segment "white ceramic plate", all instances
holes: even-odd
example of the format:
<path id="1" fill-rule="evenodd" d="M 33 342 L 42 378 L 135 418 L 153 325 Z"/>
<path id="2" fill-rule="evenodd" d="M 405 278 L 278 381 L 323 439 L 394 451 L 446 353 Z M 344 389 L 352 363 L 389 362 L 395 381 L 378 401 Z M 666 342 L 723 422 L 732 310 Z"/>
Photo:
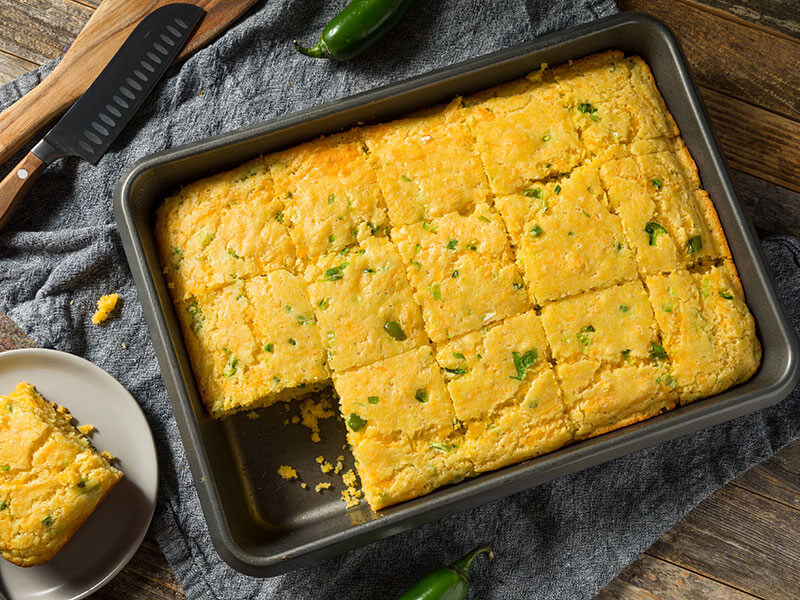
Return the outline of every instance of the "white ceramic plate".
<path id="1" fill-rule="evenodd" d="M 78 424 L 93 424 L 97 429 L 90 438 L 99 451 L 107 450 L 119 458 L 118 464 L 125 476 L 56 557 L 44 565 L 26 568 L 18 567 L 0 558 L 0 588 L 10 600 L 78 600 L 99 589 L 124 567 L 139 547 L 150 524 L 156 503 L 158 470 L 154 443 L 150 429 L 137 402 L 121 384 L 99 367 L 82 358 L 59 351 L 43 349 L 21 349 L 0 353 L 0 395 L 8 394 L 22 380 L 29 382 L 47 399 L 68 408 Z"/>

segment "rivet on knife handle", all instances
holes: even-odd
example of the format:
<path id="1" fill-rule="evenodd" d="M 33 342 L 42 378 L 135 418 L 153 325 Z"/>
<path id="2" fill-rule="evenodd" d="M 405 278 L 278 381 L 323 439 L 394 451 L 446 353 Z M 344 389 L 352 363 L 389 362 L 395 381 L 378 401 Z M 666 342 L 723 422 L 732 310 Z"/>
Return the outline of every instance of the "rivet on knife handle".
<path id="1" fill-rule="evenodd" d="M 0 183 L 0 229 L 4 226 L 12 214 L 21 199 L 46 166 L 45 162 L 30 151 L 23 159 Z"/>
<path id="2" fill-rule="evenodd" d="M 155 10 L 142 20 L 131 33 L 114 56 L 88 89 L 22 161 L 0 184 L 0 228 L 7 222 L 12 212 L 40 172 L 56 159 L 67 156 L 77 156 L 95 165 L 157 84 L 206 11 L 194 5 L 185 3 L 173 3 Z"/>

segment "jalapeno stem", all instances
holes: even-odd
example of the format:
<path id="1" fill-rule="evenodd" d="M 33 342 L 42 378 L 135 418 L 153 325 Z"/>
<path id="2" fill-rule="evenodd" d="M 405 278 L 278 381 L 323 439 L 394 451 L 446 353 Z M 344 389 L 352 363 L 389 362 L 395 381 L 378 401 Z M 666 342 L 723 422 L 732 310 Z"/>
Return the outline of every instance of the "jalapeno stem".
<path id="1" fill-rule="evenodd" d="M 331 58 L 331 55 L 327 45 L 321 38 L 320 41 L 315 45 L 309 48 L 302 47 L 295 39 L 293 43 L 296 50 L 301 53 L 309 57 L 326 59 Z"/>
<path id="2" fill-rule="evenodd" d="M 466 580 L 468 576 L 471 565 L 475 558 L 481 554 L 487 553 L 490 559 L 495 558 L 489 546 L 483 546 L 475 549 L 465 556 L 455 561 L 449 565 L 449 568 L 456 572 L 461 577 Z"/>

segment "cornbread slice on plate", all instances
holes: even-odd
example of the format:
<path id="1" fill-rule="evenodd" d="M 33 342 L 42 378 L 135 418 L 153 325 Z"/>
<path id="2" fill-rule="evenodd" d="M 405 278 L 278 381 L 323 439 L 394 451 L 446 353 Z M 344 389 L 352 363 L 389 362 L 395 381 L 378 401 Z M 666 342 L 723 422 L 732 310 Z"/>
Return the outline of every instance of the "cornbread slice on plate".
<path id="1" fill-rule="evenodd" d="M 761 357 L 761 347 L 755 331 L 754 321 L 744 302 L 741 286 L 732 264 L 727 261 L 719 266 L 713 266 L 702 272 L 679 271 L 665 275 L 649 277 L 647 283 L 655 315 L 662 332 L 663 346 L 672 366 L 672 376 L 682 402 L 689 402 L 703 396 L 713 395 L 748 379 L 758 367 Z"/>
<path id="2" fill-rule="evenodd" d="M 62 409 L 57 409 L 38 394 L 31 384 L 23 382 L 8 396 L 0 396 L 0 552 L 4 558 L 15 564 L 26 567 L 42 564 L 56 555 L 124 474 L 109 463 L 72 424 L 70 415 Z"/>
<path id="3" fill-rule="evenodd" d="M 412 349 L 427 343 L 419 308 L 414 301 L 412 290 L 406 276 L 404 263 L 398 251 L 388 238 L 367 238 L 360 246 L 324 256 L 315 264 L 309 266 L 305 274 L 311 301 L 319 323 L 321 338 L 326 350 L 328 365 L 335 371 L 342 371 L 374 362 Z"/>
<path id="4" fill-rule="evenodd" d="M 270 157 L 277 196 L 286 204 L 286 220 L 291 226 L 290 233 L 300 258 L 312 262 L 326 253 L 343 249 L 373 235 L 385 233 L 388 219 L 374 171 L 368 162 L 365 147 L 356 130 L 315 140 Z"/>
<path id="5" fill-rule="evenodd" d="M 348 439 L 356 459 L 365 497 L 374 509 L 427 493 L 439 486 L 459 480 L 472 472 L 472 466 L 463 449 L 462 435 L 440 370 L 428 345 L 343 373 L 334 373 L 334 385 L 340 398 L 342 415 L 347 425 Z"/>
<path id="6" fill-rule="evenodd" d="M 473 214 L 467 216 L 451 213 L 441 218 L 408 225 L 393 229 L 392 235 L 407 263 L 406 272 L 414 290 L 416 300 L 421 306 L 426 331 L 434 342 L 443 341 L 527 310 L 530 305 L 519 271 L 512 261 L 507 238 L 500 217 L 485 205 L 479 205 Z"/>
<path id="7" fill-rule="evenodd" d="M 286 400 L 316 388 L 329 379 L 318 327 L 301 278 L 285 271 L 276 271 L 265 276 L 231 284 L 186 302 L 178 312 L 182 322 L 184 334 L 201 395 L 213 417 L 221 417 L 237 411 L 270 405 L 279 400 Z"/>
<path id="8" fill-rule="evenodd" d="M 436 358 L 443 370 L 456 415 L 465 431 L 464 449 L 477 472 L 492 470 L 548 452 L 572 441 L 573 426 L 567 417 L 560 389 L 549 361 L 549 352 L 543 329 L 534 311 L 529 311 L 482 330 L 469 333 L 437 347 Z"/>
<path id="9" fill-rule="evenodd" d="M 260 275 L 278 269 L 295 270 L 297 260 L 285 221 L 283 203 L 275 197 L 274 187 L 268 172 L 268 162 L 258 158 L 237 169 L 191 184 L 164 202 L 157 211 L 156 234 L 161 262 L 174 297 L 179 301 L 245 277 Z"/>
<path id="10" fill-rule="evenodd" d="M 587 166 L 576 170 L 560 185 L 543 187 L 535 185 L 525 191 L 527 195 L 497 199 L 501 212 L 514 226 L 514 231 L 518 231 L 520 222 L 525 223 L 515 240 L 517 262 L 521 267 L 532 296 L 540 303 L 637 278 L 637 272 L 632 250 L 627 243 L 618 217 L 608 211 L 604 203 L 604 193 L 594 168 Z M 523 200 L 528 200 L 527 210 Z M 541 207 L 531 210 L 531 205 Z"/>
<path id="11" fill-rule="evenodd" d="M 446 106 L 434 108 L 408 118 L 365 128 L 363 133 L 388 209 L 391 223 L 394 227 L 452 213 L 470 214 L 477 205 L 487 201 L 489 194 L 488 186 L 479 158 L 474 151 L 474 137 L 464 121 L 465 113 L 458 98 Z"/>

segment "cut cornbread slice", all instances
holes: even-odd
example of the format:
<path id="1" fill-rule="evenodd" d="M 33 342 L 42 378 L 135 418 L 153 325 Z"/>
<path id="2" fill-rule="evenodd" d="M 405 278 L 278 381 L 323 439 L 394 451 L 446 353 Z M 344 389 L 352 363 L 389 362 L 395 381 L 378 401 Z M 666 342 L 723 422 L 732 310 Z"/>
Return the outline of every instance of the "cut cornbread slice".
<path id="1" fill-rule="evenodd" d="M 329 379 L 317 325 L 301 279 L 285 271 L 277 271 L 267 275 L 229 285 L 186 302 L 179 312 L 190 357 L 202 397 L 212 416 L 221 417 L 236 412 L 270 405 L 279 400 L 286 400 L 319 386 Z"/>
<path id="2" fill-rule="evenodd" d="M 265 274 L 276 269 L 294 270 L 296 266 L 295 250 L 284 221 L 284 205 L 275 196 L 274 186 L 268 174 L 268 162 L 264 159 L 257 159 L 239 168 L 188 186 L 170 198 L 157 210 L 156 235 L 161 261 L 173 294 L 179 301 L 201 293 L 206 289 L 216 288 L 241 278 Z"/>
<path id="3" fill-rule="evenodd" d="M 583 161 L 587 155 L 572 117 L 572 111 L 559 86 L 543 79 L 537 79 L 530 82 L 521 93 L 501 94 L 485 99 L 464 99 L 469 108 L 467 121 L 476 138 L 476 149 L 481 157 L 491 190 L 499 196 L 517 193 L 529 186 L 530 182 L 543 179 L 556 174 L 567 173 Z"/>
<path id="4" fill-rule="evenodd" d="M 471 473 L 471 465 L 463 450 L 458 425 L 442 375 L 429 346 L 422 347 L 343 373 L 334 373 L 334 385 L 340 398 L 341 411 L 347 425 L 349 441 L 357 461 L 356 465 L 367 501 L 375 509 L 426 493 L 442 485 L 458 480 Z"/>
<path id="5" fill-rule="evenodd" d="M 673 150 L 636 155 L 608 161 L 601 168 L 601 177 L 607 190 L 610 203 L 622 220 L 628 240 L 636 248 L 641 270 L 646 274 L 669 271 L 684 266 L 690 266 L 707 259 L 731 258 L 716 212 L 706 192 L 700 190 L 696 170 L 682 142 L 676 141 Z"/>
<path id="6" fill-rule="evenodd" d="M 756 336 L 754 321 L 745 304 L 738 278 L 729 262 L 719 266 L 715 266 L 702 273 L 690 273 L 684 270 L 664 275 L 648 277 L 647 284 L 656 318 L 661 329 L 664 349 L 669 358 L 676 387 L 682 402 L 688 402 L 703 396 L 712 395 L 746 380 L 755 372 L 761 357 L 761 346 Z"/>
<path id="7" fill-rule="evenodd" d="M 381 194 L 373 169 L 368 162 L 364 145 L 356 130 L 318 139 L 274 155 L 271 171 L 277 195 L 286 205 L 286 217 L 291 226 L 290 233 L 301 259 L 313 261 L 328 252 L 340 250 L 372 235 L 385 232 L 388 221 Z"/>
<path id="8" fill-rule="evenodd" d="M 396 226 L 441 216 L 453 212 L 469 215 L 477 205 L 487 201 L 489 190 L 480 160 L 473 150 L 474 138 L 464 122 L 464 112 L 457 98 L 447 106 L 433 109 L 406 119 L 364 128 L 363 133 L 389 213 L 391 224 Z"/>
<path id="9" fill-rule="evenodd" d="M 610 213 L 603 203 L 604 194 L 594 170 L 588 167 L 579 169 L 566 180 L 562 188 L 536 186 L 529 189 L 529 197 L 519 195 L 515 201 L 508 197 L 498 201 L 502 214 L 515 224 L 513 228 L 517 232 L 519 222 L 524 221 L 523 230 L 514 241 L 517 247 L 517 259 L 533 297 L 540 303 L 610 285 L 635 278 L 637 273 L 632 251 L 626 242 L 618 217 Z M 546 210 L 531 210 L 541 201 L 549 202 Z"/>
<path id="10" fill-rule="evenodd" d="M 548 349 L 543 329 L 535 312 L 529 311 L 482 330 L 469 333 L 439 346 L 436 352 L 437 361 L 442 367 L 456 415 L 465 431 L 464 449 L 478 472 L 499 468 L 561 447 L 572 439 L 572 425 L 566 416 L 559 386 L 548 360 Z"/>
<path id="11" fill-rule="evenodd" d="M 638 422 L 674 408 L 676 393 L 671 387 L 666 365 L 658 363 L 607 368 L 598 360 L 584 359 L 574 363 L 556 365 L 556 372 L 561 382 L 568 413 L 576 428 L 576 438 L 581 439 L 594 436 Z"/>
<path id="12" fill-rule="evenodd" d="M 560 203 L 565 202 L 571 204 L 592 200 L 603 205 L 607 205 L 605 194 L 596 166 L 590 162 L 575 169 L 567 175 L 542 182 L 533 182 L 519 193 L 495 197 L 494 206 L 502 216 L 509 234 L 513 246 L 519 247 L 524 236 L 531 234 L 530 229 L 541 217 Z"/>
<path id="13" fill-rule="evenodd" d="M 554 358 L 559 363 L 573 362 L 585 358 L 592 358 L 615 364 L 623 364 L 649 359 L 654 344 L 658 343 L 656 324 L 648 297 L 641 282 L 637 280 L 616 286 L 553 302 L 543 307 L 541 317 Z"/>
<path id="14" fill-rule="evenodd" d="M 678 136 L 678 129 L 662 100 L 648 66 L 638 57 L 625 58 L 620 51 L 609 51 L 556 67 L 553 71 L 553 76 L 565 92 L 565 102 L 572 108 L 571 113 L 580 132 L 581 139 L 590 153 L 597 154 L 613 144 L 633 142 L 637 140 Z"/>
<path id="15" fill-rule="evenodd" d="M 515 314 L 520 314 L 530 307 L 520 273 L 512 261 L 508 242 L 500 217 L 481 204 L 472 215 L 466 216 L 452 213 L 440 218 L 393 229 L 392 236 L 407 264 L 406 270 L 417 300 L 421 307 L 426 330 L 431 339 L 436 342 L 451 338 Z"/>
<path id="16" fill-rule="evenodd" d="M 420 311 L 414 300 L 411 288 L 406 277 L 405 265 L 398 251 L 387 238 L 373 237 L 345 253 L 337 253 L 324 256 L 315 264 L 309 266 L 305 274 L 311 301 L 318 319 L 329 366 L 335 371 L 341 371 L 380 360 L 427 343 L 428 338 L 424 331 Z"/>
<path id="17" fill-rule="evenodd" d="M 17 565 L 28 567 L 46 562 L 58 553 L 123 475 L 92 447 L 88 440 L 71 424 L 71 417 L 65 410 L 58 410 L 38 394 L 31 384 L 21 382 L 9 396 L 0 396 L 0 552 L 4 558 Z"/>

